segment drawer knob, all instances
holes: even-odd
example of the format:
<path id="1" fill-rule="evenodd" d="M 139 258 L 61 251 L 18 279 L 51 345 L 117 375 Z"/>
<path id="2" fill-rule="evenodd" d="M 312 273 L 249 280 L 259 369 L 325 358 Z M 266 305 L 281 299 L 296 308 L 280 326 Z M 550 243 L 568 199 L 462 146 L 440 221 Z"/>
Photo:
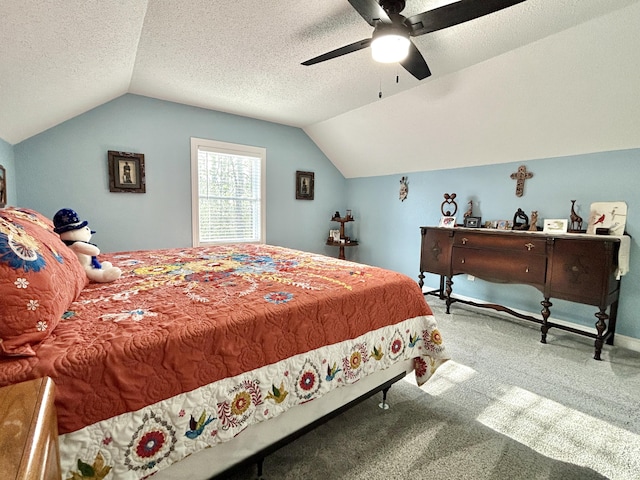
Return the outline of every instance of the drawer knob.
<path id="1" fill-rule="evenodd" d="M 525 246 L 529 252 L 531 250 L 535 247 L 535 245 L 531 243 L 527 243 L 526 245 L 525 243 Z"/>
<path id="2" fill-rule="evenodd" d="M 466 245 L 467 241 L 468 243 L 468 238 L 464 237 L 461 240 L 463 245 Z"/>
<path id="3" fill-rule="evenodd" d="M 526 267 L 525 272 L 528 273 L 529 273 L 529 269 L 530 268 Z"/>

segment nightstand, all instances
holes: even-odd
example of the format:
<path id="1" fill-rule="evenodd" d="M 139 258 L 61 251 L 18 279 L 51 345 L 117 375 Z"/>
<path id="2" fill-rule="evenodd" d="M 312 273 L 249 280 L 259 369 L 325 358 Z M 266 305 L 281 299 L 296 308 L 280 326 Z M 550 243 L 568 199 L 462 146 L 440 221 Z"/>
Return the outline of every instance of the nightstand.
<path id="1" fill-rule="evenodd" d="M 0 471 L 4 480 L 61 480 L 59 454 L 57 420 L 54 402 L 54 384 L 50 378 L 46 377 L 0 388 Z"/>

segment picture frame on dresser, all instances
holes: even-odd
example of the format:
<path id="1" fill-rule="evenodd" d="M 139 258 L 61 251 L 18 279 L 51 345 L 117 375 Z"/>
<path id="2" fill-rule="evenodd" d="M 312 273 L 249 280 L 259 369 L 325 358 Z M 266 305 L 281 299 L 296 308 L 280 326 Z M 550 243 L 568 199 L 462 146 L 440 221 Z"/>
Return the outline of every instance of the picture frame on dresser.
<path id="1" fill-rule="evenodd" d="M 543 233 L 567 233 L 568 229 L 568 219 L 545 219 L 544 222 Z"/>
<path id="2" fill-rule="evenodd" d="M 474 217 L 470 216 L 464 218 L 464 227 L 469 228 L 480 228 L 481 226 L 481 217 Z"/>
<path id="3" fill-rule="evenodd" d="M 449 228 L 454 228 L 456 223 L 456 217 L 454 216 L 442 216 L 439 223 L 438 227 Z"/>
<path id="4" fill-rule="evenodd" d="M 509 220 L 497 220 L 496 222 L 496 226 L 495 228 L 499 230 L 511 230 L 513 226 L 513 222 Z"/>

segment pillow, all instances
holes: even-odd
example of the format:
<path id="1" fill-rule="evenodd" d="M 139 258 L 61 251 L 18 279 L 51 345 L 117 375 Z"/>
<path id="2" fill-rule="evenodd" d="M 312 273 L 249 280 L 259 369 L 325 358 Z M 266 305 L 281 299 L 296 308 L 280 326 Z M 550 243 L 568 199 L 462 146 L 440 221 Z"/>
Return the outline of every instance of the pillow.
<path id="1" fill-rule="evenodd" d="M 34 346 L 49 336 L 58 324 L 62 316 L 87 283 L 87 277 L 74 252 L 65 245 L 54 231 L 51 221 L 37 212 L 22 208 L 0 209 L 0 356 L 35 356 Z"/>

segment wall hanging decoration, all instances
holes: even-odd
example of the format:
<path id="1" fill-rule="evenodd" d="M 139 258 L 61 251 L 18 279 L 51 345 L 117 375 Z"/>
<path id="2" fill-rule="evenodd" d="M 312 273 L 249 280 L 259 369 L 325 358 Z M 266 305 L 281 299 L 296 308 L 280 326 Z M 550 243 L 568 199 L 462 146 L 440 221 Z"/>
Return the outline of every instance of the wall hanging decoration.
<path id="1" fill-rule="evenodd" d="M 1 165 L 0 166 L 0 208 L 4 208 L 6 206 L 7 200 L 6 183 L 7 185 L 6 178 L 6 172 L 5 168 Z"/>
<path id="2" fill-rule="evenodd" d="M 522 165 L 518 167 L 517 172 L 511 174 L 509 178 L 517 180 L 516 187 L 516 197 L 523 197 L 524 188 L 524 184 L 525 180 L 533 177 L 533 173 L 527 171 L 526 166 Z"/>
<path id="3" fill-rule="evenodd" d="M 111 192 L 146 193 L 145 169 L 144 154 L 113 151 L 108 151 L 109 188 Z"/>
<path id="4" fill-rule="evenodd" d="M 403 176 L 400 181 L 399 200 L 403 201 L 407 198 L 408 194 L 408 177 Z"/>
<path id="5" fill-rule="evenodd" d="M 314 200 L 314 172 L 296 171 L 296 199 L 307 200 Z"/>

